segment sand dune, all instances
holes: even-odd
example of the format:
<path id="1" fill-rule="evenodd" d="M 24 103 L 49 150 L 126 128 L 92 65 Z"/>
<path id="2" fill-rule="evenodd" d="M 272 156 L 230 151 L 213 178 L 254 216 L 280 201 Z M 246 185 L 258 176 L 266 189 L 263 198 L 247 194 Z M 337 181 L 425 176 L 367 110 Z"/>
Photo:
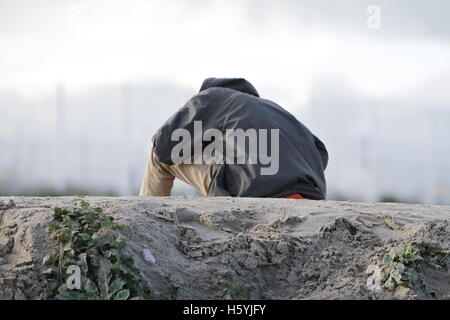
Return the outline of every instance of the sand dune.
<path id="1" fill-rule="evenodd" d="M 392 292 L 383 287 L 388 275 L 382 257 L 391 250 L 401 250 L 411 243 L 433 243 L 448 250 L 450 229 L 450 207 L 397 204 L 376 204 L 349 202 L 272 199 L 183 197 L 153 198 L 126 197 L 120 198 L 96 197 L 82 197 L 93 206 L 103 208 L 105 213 L 113 216 L 125 228 L 121 231 L 128 240 L 127 251 L 131 252 L 137 266 L 155 293 L 174 299 L 415 299 L 450 299 L 450 270 L 423 263 L 417 270 L 427 286 L 399 287 Z M 54 207 L 66 207 L 72 204 L 74 197 L 51 198 L 3 197 L 0 201 L 0 299 L 42 299 L 45 280 L 41 273 L 43 256 L 55 248 L 55 243 L 49 239 L 46 225 L 51 219 Z M 148 249 L 155 261 L 144 258 L 144 249 Z M 379 270 L 378 281 L 374 281 L 375 270 Z"/>

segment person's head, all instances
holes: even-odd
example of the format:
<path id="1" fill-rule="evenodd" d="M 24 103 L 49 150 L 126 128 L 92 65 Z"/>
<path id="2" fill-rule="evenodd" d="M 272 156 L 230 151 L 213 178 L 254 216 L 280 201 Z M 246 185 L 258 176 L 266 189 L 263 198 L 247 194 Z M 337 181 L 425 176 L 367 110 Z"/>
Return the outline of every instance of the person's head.
<path id="1" fill-rule="evenodd" d="M 246 80 L 242 78 L 208 78 L 204 80 L 202 85 L 199 91 L 207 90 L 212 87 L 216 87 L 227 88 L 232 89 L 259 97 L 259 94 L 252 84 Z"/>

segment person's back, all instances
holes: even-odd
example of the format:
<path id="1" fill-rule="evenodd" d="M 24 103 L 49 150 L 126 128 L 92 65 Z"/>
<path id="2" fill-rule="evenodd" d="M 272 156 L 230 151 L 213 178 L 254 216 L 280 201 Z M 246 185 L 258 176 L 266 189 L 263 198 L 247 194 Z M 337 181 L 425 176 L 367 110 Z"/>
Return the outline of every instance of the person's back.
<path id="1" fill-rule="evenodd" d="M 274 102 L 260 98 L 255 88 L 244 79 L 221 79 L 211 78 L 204 81 L 199 93 L 192 98 L 158 130 L 153 139 L 153 149 L 140 194 L 144 196 L 161 195 L 169 195 L 174 177 L 179 178 L 197 188 L 202 194 L 212 196 L 263 197 L 286 197 L 294 194 L 310 199 L 324 199 L 326 195 L 326 186 L 324 173 L 328 160 L 328 155 L 324 144 L 292 115 Z"/>

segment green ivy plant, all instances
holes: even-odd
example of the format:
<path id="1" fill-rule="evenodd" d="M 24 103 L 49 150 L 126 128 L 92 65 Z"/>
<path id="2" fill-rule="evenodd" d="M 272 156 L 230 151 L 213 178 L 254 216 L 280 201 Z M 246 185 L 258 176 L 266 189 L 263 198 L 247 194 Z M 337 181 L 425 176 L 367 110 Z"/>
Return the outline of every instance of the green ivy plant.
<path id="1" fill-rule="evenodd" d="M 437 245 L 421 243 L 410 243 L 404 250 L 398 251 L 392 251 L 384 256 L 384 264 L 388 273 L 388 277 L 384 285 L 389 291 L 393 291 L 400 286 L 412 287 L 417 285 L 423 288 L 431 295 L 435 295 L 434 290 L 425 281 L 417 270 L 419 269 L 419 263 L 424 262 L 435 268 L 444 269 L 448 269 L 448 250 L 445 250 Z"/>
<path id="2" fill-rule="evenodd" d="M 104 215 L 101 208 L 91 208 L 88 202 L 81 200 L 76 200 L 73 206 L 67 209 L 55 208 L 52 222 L 48 224 L 51 239 L 57 241 L 59 245 L 59 250 L 57 254 L 49 253 L 44 257 L 43 262 L 45 267 L 43 272 L 47 279 L 47 299 L 72 300 L 134 300 L 151 299 L 152 295 L 147 284 L 142 278 L 139 271 L 135 266 L 132 257 L 124 252 L 126 240 L 118 231 L 122 229 L 114 220 L 114 218 Z M 67 272 L 68 266 L 78 266 L 81 271 L 80 288 L 69 289 L 67 281 L 70 276 Z"/>

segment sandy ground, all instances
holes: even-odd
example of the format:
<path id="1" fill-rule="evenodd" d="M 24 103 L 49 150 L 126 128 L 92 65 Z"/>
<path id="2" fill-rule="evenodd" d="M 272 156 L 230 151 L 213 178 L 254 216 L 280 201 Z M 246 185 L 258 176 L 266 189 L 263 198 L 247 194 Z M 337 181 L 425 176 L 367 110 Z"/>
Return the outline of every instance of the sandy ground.
<path id="1" fill-rule="evenodd" d="M 136 264 L 154 292 L 172 299 L 427 299 L 434 298 L 420 288 L 400 288 L 393 292 L 367 286 L 368 275 L 367 270 L 370 265 L 383 267 L 383 255 L 393 249 L 401 249 L 413 241 L 430 242 L 449 248 L 450 220 L 450 207 L 397 204 L 373 204 L 350 202 L 292 200 L 282 199 L 220 198 L 188 197 L 153 198 L 125 197 L 119 198 L 97 197 L 81 197 L 93 206 L 103 208 L 105 213 L 114 216 L 124 228 L 122 232 L 128 239 L 128 251 L 133 255 Z M 47 223 L 51 220 L 54 207 L 69 207 L 76 197 L 48 198 L 14 197 L 0 197 L 0 299 L 42 299 L 45 280 L 40 274 L 42 257 L 48 252 L 55 250 L 55 243 L 48 239 Z M 421 272 L 436 292 L 436 299 L 450 299 L 450 275 L 448 269 L 437 270 L 425 267 Z M 146 248 L 153 254 L 155 261 L 145 261 L 143 253 Z"/>

